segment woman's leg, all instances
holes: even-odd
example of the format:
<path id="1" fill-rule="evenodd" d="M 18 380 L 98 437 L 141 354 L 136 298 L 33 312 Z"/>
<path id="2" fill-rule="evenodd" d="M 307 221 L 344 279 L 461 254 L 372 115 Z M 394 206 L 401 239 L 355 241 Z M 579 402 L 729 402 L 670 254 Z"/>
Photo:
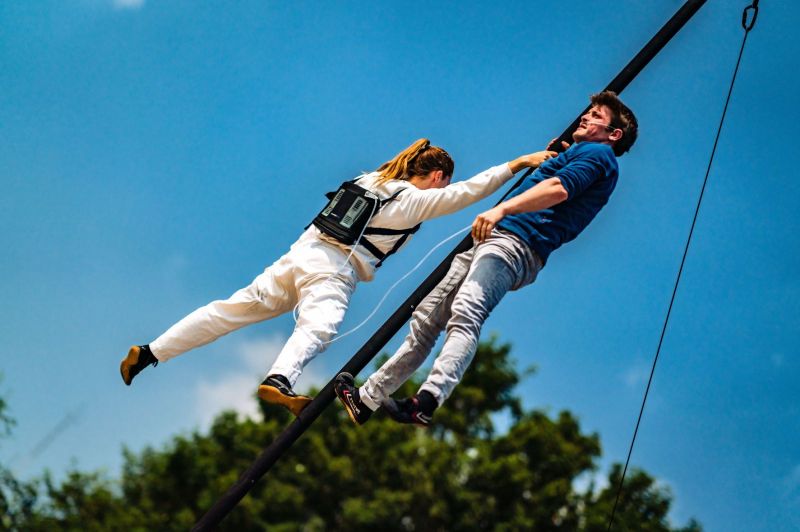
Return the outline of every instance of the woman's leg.
<path id="1" fill-rule="evenodd" d="M 293 387 L 304 367 L 319 353 L 326 349 L 329 341 L 335 336 L 344 317 L 356 284 L 355 274 L 349 265 L 346 270 L 331 277 L 318 277 L 301 287 L 299 297 L 301 302 L 298 311 L 298 318 L 294 331 L 276 359 L 268 374 L 283 375 Z"/>
<path id="2" fill-rule="evenodd" d="M 296 296 L 290 258 L 288 254 L 269 267 L 248 286 L 237 291 L 228 299 L 215 301 L 194 311 L 175 324 L 150 344 L 150 349 L 159 361 L 166 361 L 194 348 L 207 344 L 226 334 L 250 324 L 269 319 L 286 312 L 292 308 L 296 301 Z"/>

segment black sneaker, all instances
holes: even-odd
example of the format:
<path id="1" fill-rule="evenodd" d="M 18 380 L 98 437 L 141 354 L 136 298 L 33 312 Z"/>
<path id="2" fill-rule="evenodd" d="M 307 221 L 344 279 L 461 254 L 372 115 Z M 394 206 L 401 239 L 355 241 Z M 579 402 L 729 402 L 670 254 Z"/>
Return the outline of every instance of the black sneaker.
<path id="1" fill-rule="evenodd" d="M 348 373 L 344 372 L 337 375 L 334 385 L 334 389 L 337 396 L 345 408 L 352 421 L 357 425 L 363 425 L 372 416 L 372 411 L 360 400 L 359 391 L 355 384 L 353 376 Z"/>
<path id="2" fill-rule="evenodd" d="M 414 424 L 425 427 L 429 427 L 434 410 L 438 405 L 433 395 L 426 391 L 421 392 L 409 398 L 397 400 L 390 398 L 384 401 L 382 405 L 390 417 L 399 423 Z"/>
<path id="3" fill-rule="evenodd" d="M 127 355 L 121 362 L 120 367 L 120 371 L 122 378 L 126 385 L 130 385 L 134 377 L 145 368 L 149 365 L 157 366 L 158 361 L 152 353 L 148 344 L 140 346 L 132 346 Z"/>
<path id="4" fill-rule="evenodd" d="M 302 411 L 313 399 L 307 396 L 297 394 L 293 391 L 289 382 L 283 375 L 275 374 L 267 376 L 258 389 L 258 395 L 260 399 L 266 402 L 281 405 L 288 409 L 293 415 L 298 416 Z"/>

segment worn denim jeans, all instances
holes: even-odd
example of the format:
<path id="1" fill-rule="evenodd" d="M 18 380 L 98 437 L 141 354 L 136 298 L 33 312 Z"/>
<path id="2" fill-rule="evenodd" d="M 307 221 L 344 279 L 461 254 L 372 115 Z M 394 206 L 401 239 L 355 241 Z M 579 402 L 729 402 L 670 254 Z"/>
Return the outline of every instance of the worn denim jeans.
<path id="1" fill-rule="evenodd" d="M 460 381 L 475 354 L 483 323 L 508 290 L 515 290 L 533 282 L 542 266 L 540 258 L 517 235 L 496 229 L 486 241 L 455 257 L 446 276 L 419 305 L 413 314 L 409 332 L 400 348 L 380 369 L 370 376 L 360 391 L 360 399 L 374 411 L 419 368 L 428 356 L 442 330 L 446 330 L 445 343 L 420 391 L 427 390 L 442 404 Z"/>

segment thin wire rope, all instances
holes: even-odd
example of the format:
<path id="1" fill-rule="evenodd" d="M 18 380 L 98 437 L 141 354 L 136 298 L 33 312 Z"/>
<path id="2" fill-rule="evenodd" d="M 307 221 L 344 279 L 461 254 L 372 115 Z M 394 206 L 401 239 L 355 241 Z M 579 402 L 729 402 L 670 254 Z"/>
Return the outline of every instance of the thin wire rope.
<path id="1" fill-rule="evenodd" d="M 656 352 L 635 427 L 622 475 L 620 479 L 615 501 L 609 521 L 608 530 L 610 532 L 623 489 L 625 477 L 627 472 L 646 403 L 649 393 L 657 364 L 679 285 L 704 194 L 725 118 L 749 32 L 752 28 L 758 11 L 758 0 L 755 0 L 753 4 L 745 9 L 743 16 L 743 25 L 745 32 L 718 128 L 707 168 L 683 254 L 659 340 Z M 745 23 L 747 14 L 752 7 L 756 10 L 752 21 L 749 25 Z"/>
<path id="2" fill-rule="evenodd" d="M 328 341 L 322 343 L 322 345 L 330 344 L 340 340 L 345 337 L 355 332 L 367 323 L 377 312 L 381 306 L 394 289 L 403 281 L 416 271 L 426 260 L 431 255 L 439 248 L 446 243 L 470 229 L 470 225 L 459 230 L 440 242 L 435 246 L 424 256 L 418 262 L 414 267 L 394 283 L 386 292 L 368 316 L 356 326 L 348 331 L 339 335 Z"/>

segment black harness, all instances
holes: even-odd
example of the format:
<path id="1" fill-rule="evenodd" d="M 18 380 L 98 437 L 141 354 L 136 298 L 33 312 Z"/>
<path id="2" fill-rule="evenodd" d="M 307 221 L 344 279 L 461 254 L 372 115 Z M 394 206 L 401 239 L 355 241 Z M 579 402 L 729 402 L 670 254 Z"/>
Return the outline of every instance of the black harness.
<path id="1" fill-rule="evenodd" d="M 395 229 L 372 227 L 366 227 L 369 222 L 380 210 L 387 203 L 394 200 L 404 189 L 398 191 L 386 199 L 381 199 L 373 193 L 355 183 L 360 177 L 356 179 L 342 183 L 337 191 L 327 193 L 328 203 L 325 207 L 313 220 L 312 224 L 325 234 L 346 245 L 360 244 L 379 260 L 376 267 L 380 267 L 387 257 L 395 253 L 412 234 L 416 233 L 422 224 L 406 229 Z M 385 253 L 381 251 L 364 236 L 369 235 L 401 235 L 389 251 Z"/>

